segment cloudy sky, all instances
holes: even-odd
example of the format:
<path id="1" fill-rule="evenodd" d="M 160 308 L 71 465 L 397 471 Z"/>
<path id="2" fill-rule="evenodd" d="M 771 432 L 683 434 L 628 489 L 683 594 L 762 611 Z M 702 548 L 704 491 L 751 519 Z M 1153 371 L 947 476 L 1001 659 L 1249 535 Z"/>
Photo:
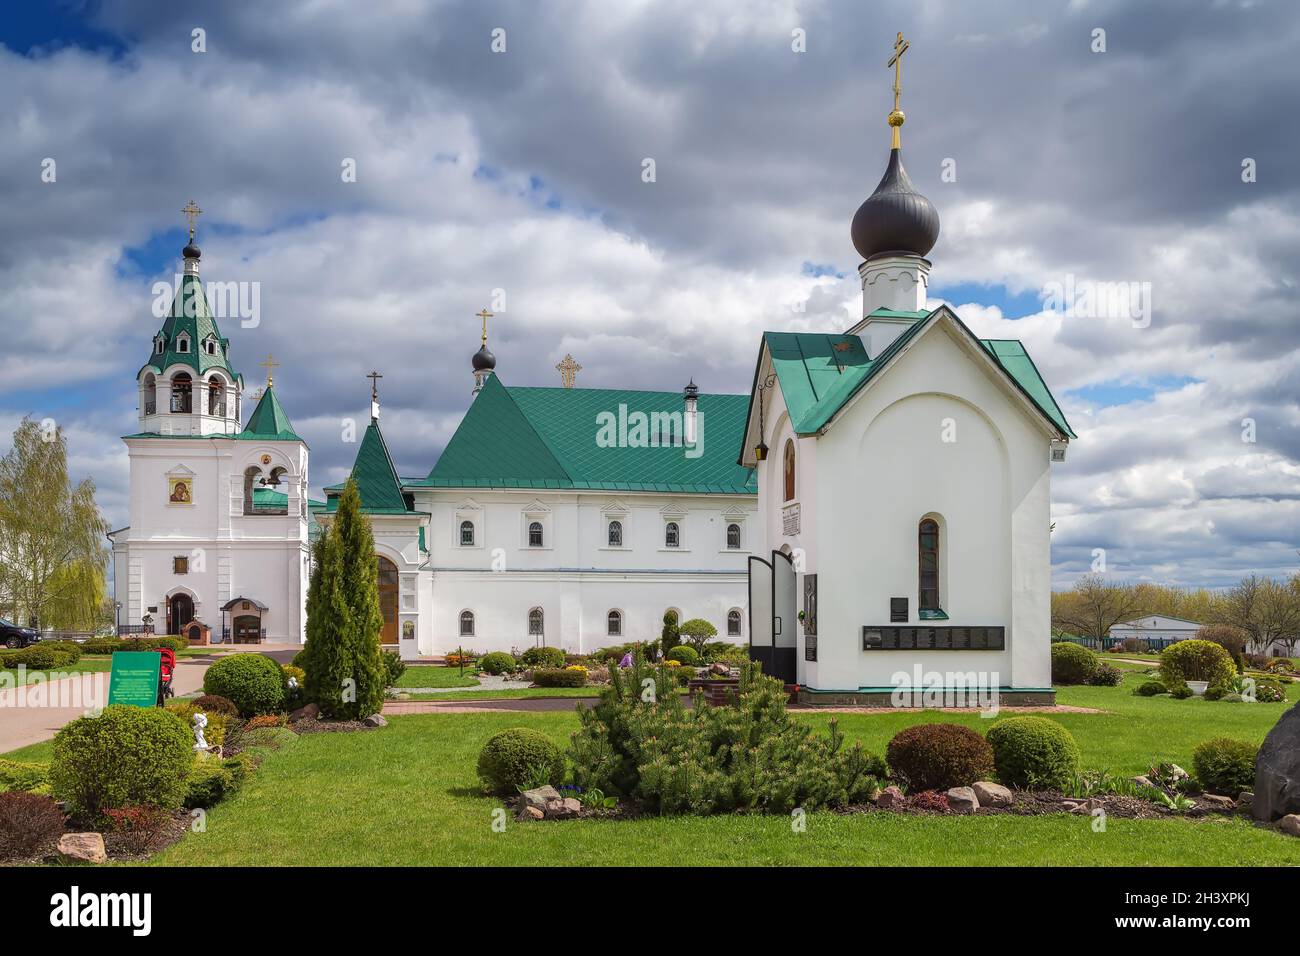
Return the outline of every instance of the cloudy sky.
<path id="1" fill-rule="evenodd" d="M 222 323 L 250 391 L 262 381 L 256 361 L 275 353 L 277 393 L 312 450 L 314 488 L 344 478 L 356 448 L 341 441 L 343 418 L 364 419 L 371 367 L 381 370 L 385 433 L 403 475 L 427 474 L 467 406 L 480 309 L 501 289 L 506 303 L 489 334 L 507 384 L 558 385 L 555 363 L 569 351 L 583 364 L 579 385 L 677 389 L 691 376 L 708 391 L 745 391 L 762 329 L 843 330 L 860 314 L 849 220 L 885 168 L 892 75 L 885 65 L 897 29 L 912 41 L 904 62 L 904 155 L 911 177 L 942 215 L 930 290 L 983 336 L 1023 339 L 1080 437 L 1053 474 L 1054 580 L 1066 586 L 1104 549 L 1111 575 L 1183 585 L 1225 585 L 1250 572 L 1289 574 L 1300 561 L 1300 176 L 1300 13 L 1291 2 L 757 2 L 562 0 L 535 3 L 303 0 L 268 3 L 103 0 L 6 7 L 0 27 L 0 420 L 6 436 L 23 414 L 57 419 L 68 431 L 74 472 L 95 477 L 102 509 L 115 527 L 126 523 L 127 454 L 118 437 L 136 429 L 136 374 L 156 329 L 151 286 L 174 275 L 185 236 L 181 205 L 198 200 L 204 279 L 259 283 L 259 323 Z M 1047 307 L 1045 289 L 1136 282 L 1150 311 Z M 56 181 L 42 181 L 44 160 L 55 159 Z"/>

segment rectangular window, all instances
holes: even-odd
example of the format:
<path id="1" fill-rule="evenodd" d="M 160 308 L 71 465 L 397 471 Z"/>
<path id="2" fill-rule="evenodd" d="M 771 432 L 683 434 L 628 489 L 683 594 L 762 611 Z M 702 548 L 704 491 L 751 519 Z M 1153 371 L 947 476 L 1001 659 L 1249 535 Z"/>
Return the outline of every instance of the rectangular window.
<path id="1" fill-rule="evenodd" d="M 890 599 L 890 623 L 906 623 L 908 620 L 909 606 L 909 599 L 905 597 L 894 597 Z"/>
<path id="2" fill-rule="evenodd" d="M 173 559 L 173 574 L 188 574 L 188 556 L 175 556 Z"/>

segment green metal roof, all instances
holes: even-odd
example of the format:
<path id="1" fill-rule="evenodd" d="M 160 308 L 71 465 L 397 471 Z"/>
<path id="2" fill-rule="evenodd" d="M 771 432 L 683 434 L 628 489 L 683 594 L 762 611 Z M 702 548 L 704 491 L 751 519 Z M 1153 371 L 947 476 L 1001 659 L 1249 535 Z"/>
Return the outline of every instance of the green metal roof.
<path id="1" fill-rule="evenodd" d="M 183 275 L 174 297 L 169 313 L 154 340 L 163 339 L 164 351 L 160 354 L 156 352 L 156 345 L 152 345 L 150 358 L 141 369 L 152 368 L 159 373 L 175 364 L 186 365 L 199 376 L 212 369 L 220 369 L 226 372 L 233 381 L 242 381 L 228 362 L 228 340 L 223 338 L 208 305 L 199 275 Z M 187 333 L 189 338 L 188 351 L 177 351 L 178 340 L 182 333 Z M 215 354 L 208 354 L 203 348 L 203 343 L 210 336 L 216 340 Z"/>
<path id="2" fill-rule="evenodd" d="M 505 387 L 494 374 L 479 393 L 427 479 L 407 481 L 407 487 L 512 488 L 672 492 L 702 494 L 755 494 L 756 482 L 751 470 L 737 465 L 730 456 L 745 423 L 746 395 L 699 395 L 700 426 L 699 457 L 686 457 L 696 451 L 665 442 L 657 447 L 650 444 L 659 437 L 646 432 L 646 443 L 629 440 L 608 448 L 597 440 L 603 423 L 612 418 L 629 421 L 628 438 L 633 439 L 636 413 L 676 413 L 677 428 L 684 409 L 682 393 L 609 389 Z"/>
<path id="3" fill-rule="evenodd" d="M 872 315 L 918 319 L 876 357 L 869 357 L 859 336 L 847 334 L 765 332 L 763 339 L 777 377 L 795 432 L 802 435 L 811 435 L 823 428 L 848 400 L 930 323 L 919 320 L 935 313 L 901 312 L 881 309 Z M 1047 419 L 1068 436 L 1076 437 L 1029 355 L 1018 340 L 978 340 L 953 312 L 947 310 L 961 330 L 983 346 L 1016 386 Z"/>
<path id="4" fill-rule="evenodd" d="M 357 483 L 363 511 L 370 514 L 404 514 L 411 513 L 402 494 L 401 484 L 377 421 L 372 419 L 364 434 L 350 475 Z M 337 509 L 337 496 L 328 495 L 326 511 L 332 512 Z M 340 486 L 335 486 L 325 491 L 336 491 Z"/>
<path id="5" fill-rule="evenodd" d="M 274 393 L 272 386 L 268 385 L 264 391 L 245 428 L 238 437 L 242 439 L 253 439 L 303 441 L 294 431 L 293 426 Z"/>

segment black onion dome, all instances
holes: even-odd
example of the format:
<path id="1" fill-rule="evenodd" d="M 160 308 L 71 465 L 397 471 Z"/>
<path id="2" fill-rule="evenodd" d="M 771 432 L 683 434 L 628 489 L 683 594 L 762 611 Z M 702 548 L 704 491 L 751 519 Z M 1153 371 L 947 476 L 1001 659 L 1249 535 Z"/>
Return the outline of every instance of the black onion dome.
<path id="1" fill-rule="evenodd" d="M 872 195 L 859 207 L 852 220 L 851 233 L 853 244 L 864 260 L 885 253 L 900 253 L 924 256 L 932 249 L 939 235 L 939 217 L 932 203 L 915 189 L 902 163 L 900 149 L 894 148 L 884 175 Z"/>
<path id="2" fill-rule="evenodd" d="M 490 351 L 484 342 L 479 351 L 474 354 L 472 361 L 472 366 L 474 371 L 494 370 L 496 362 L 494 354 Z"/>
<path id="3" fill-rule="evenodd" d="M 201 259 L 201 250 L 191 242 L 183 248 L 183 257 L 187 259 Z"/>

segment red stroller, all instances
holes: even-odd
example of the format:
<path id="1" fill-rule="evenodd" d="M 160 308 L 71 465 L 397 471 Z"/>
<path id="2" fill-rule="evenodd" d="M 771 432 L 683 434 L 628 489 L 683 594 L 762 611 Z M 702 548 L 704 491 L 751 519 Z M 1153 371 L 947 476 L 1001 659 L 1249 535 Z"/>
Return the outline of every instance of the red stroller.
<path id="1" fill-rule="evenodd" d="M 169 648 L 161 648 L 159 652 L 161 657 L 160 668 L 160 675 L 158 695 L 158 706 L 164 706 L 166 698 L 174 697 L 173 680 L 174 671 L 176 664 L 176 652 Z"/>

